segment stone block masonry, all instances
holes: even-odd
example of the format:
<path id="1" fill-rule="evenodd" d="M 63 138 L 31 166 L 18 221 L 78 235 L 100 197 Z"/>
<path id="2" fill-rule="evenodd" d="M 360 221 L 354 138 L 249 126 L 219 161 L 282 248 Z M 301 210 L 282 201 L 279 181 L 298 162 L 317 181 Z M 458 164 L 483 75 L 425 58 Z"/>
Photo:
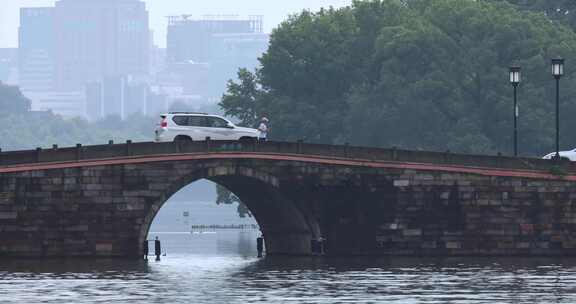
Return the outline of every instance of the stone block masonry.
<path id="1" fill-rule="evenodd" d="M 564 175 L 552 175 L 545 165 L 537 162 L 536 169 L 500 168 L 409 162 L 403 160 L 401 150 L 391 154 L 396 160 L 374 160 L 389 155 L 377 150 L 371 160 L 350 158 L 365 152 L 348 146 L 346 153 L 348 158 L 333 157 L 338 149 L 331 148 L 325 157 L 319 156 L 321 146 L 315 146 L 311 155 L 261 151 L 275 147 L 263 145 L 248 152 L 207 152 L 185 153 L 187 146 L 180 146 L 177 154 L 166 154 L 161 145 L 145 147 L 161 154 L 144 155 L 135 143 L 129 156 L 88 160 L 24 164 L 0 167 L 0 257 L 125 257 L 138 258 L 142 253 L 142 246 L 154 217 L 169 197 L 183 187 L 199 179 L 209 179 L 226 187 L 239 196 L 256 217 L 264 235 L 268 255 L 311 255 L 313 241 L 323 240 L 326 254 L 334 256 L 367 255 L 390 256 L 576 256 L 576 177 L 570 166 Z M 299 151 L 312 150 L 310 146 L 300 144 Z M 506 166 L 515 166 L 505 160 L 499 160 Z"/>

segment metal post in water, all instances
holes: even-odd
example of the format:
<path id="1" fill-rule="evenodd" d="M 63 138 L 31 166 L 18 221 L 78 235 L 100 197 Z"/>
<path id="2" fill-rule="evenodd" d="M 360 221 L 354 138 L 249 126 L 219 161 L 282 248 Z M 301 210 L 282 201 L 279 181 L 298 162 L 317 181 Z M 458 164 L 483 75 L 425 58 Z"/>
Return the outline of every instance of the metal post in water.
<path id="1" fill-rule="evenodd" d="M 311 242 L 311 253 L 314 255 L 324 255 L 325 250 L 324 247 L 324 239 L 321 237 L 320 237 L 316 239 L 311 239 L 310 244 Z"/>
<path id="2" fill-rule="evenodd" d="M 145 240 L 143 244 L 143 250 L 144 260 L 148 260 L 149 250 L 149 241 L 147 240 Z"/>
<path id="3" fill-rule="evenodd" d="M 312 239 L 311 242 L 311 252 L 314 256 L 315 255 L 319 254 L 319 245 L 318 240 L 314 239 Z"/>
<path id="4" fill-rule="evenodd" d="M 263 256 L 264 243 L 264 239 L 263 236 L 261 236 L 257 238 L 257 244 L 258 258 L 262 258 Z"/>
<path id="5" fill-rule="evenodd" d="M 156 235 L 155 242 L 155 251 L 156 261 L 160 261 L 161 249 L 161 244 L 159 239 Z"/>

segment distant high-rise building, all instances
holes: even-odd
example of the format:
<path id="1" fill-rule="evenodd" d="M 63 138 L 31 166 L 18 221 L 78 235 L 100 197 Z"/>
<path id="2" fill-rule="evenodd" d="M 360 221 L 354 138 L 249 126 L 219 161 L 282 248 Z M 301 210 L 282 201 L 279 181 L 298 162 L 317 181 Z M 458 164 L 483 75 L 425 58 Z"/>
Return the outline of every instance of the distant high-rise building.
<path id="1" fill-rule="evenodd" d="M 233 34 L 262 33 L 263 25 L 262 16 L 251 16 L 247 19 L 239 19 L 235 16 L 229 16 L 211 15 L 199 20 L 191 19 L 189 15 L 183 15 L 181 16 L 170 16 L 168 22 L 167 47 L 167 59 L 168 63 L 174 63 L 191 62 L 202 63 L 209 62 L 211 54 L 210 51 L 212 40 L 214 34 Z"/>
<path id="2" fill-rule="evenodd" d="M 156 46 L 152 46 L 150 56 L 150 74 L 153 76 L 157 75 L 160 72 L 165 69 L 166 63 L 166 49 L 164 48 L 160 48 Z"/>
<path id="3" fill-rule="evenodd" d="M 148 14 L 144 2 L 137 0 L 59 0 L 54 7 L 36 8 L 23 8 L 21 12 L 19 46 L 19 64 L 20 84 L 23 90 L 33 100 L 33 107 L 48 109 L 52 106 L 54 111 L 69 114 L 88 108 L 89 116 L 121 115 L 137 111 L 142 111 L 142 107 L 133 111 L 125 108 L 122 91 L 124 79 L 146 79 L 149 75 L 151 40 Z M 81 103 L 78 95 L 86 94 L 85 100 Z M 96 97 L 104 101 L 100 103 L 93 102 Z M 96 90 L 98 86 L 103 87 L 100 91 Z M 96 96 L 96 91 L 102 96 Z"/>
<path id="4" fill-rule="evenodd" d="M 138 76 L 148 75 L 149 69 L 150 40 L 149 17 L 144 2 L 137 0 L 61 0 L 56 3 L 54 14 L 56 38 L 55 38 L 57 81 L 58 88 L 64 90 L 81 88 L 88 83 L 110 77 L 120 77 L 129 75 Z"/>
<path id="5" fill-rule="evenodd" d="M 32 92 L 39 91 L 52 91 L 55 86 L 55 43 L 54 12 L 52 8 L 22 8 L 20 14 L 19 43 L 19 84 L 23 90 Z"/>
<path id="6" fill-rule="evenodd" d="M 242 33 L 238 34 L 214 34 L 210 44 L 211 64 L 212 65 L 210 80 L 211 78 L 210 90 L 218 93 L 222 92 L 226 89 L 227 81 L 231 79 L 236 79 L 239 68 L 255 69 L 259 64 L 258 58 L 267 50 L 269 43 L 269 35 L 261 33 Z"/>
<path id="7" fill-rule="evenodd" d="M 93 82 L 86 84 L 85 88 L 86 104 L 87 115 L 89 119 L 94 120 L 100 119 L 104 117 L 103 92 L 103 87 L 102 82 Z"/>
<path id="8" fill-rule="evenodd" d="M 16 76 L 18 60 L 18 49 L 12 48 L 0 48 L 0 82 L 1 82 L 13 85 L 17 85 L 17 81 Z"/>
<path id="9" fill-rule="evenodd" d="M 84 92 L 80 91 L 58 92 L 37 92 L 29 91 L 25 93 L 26 97 L 32 100 L 32 111 L 49 111 L 67 117 L 79 117 L 86 118 L 86 98 Z"/>
<path id="10" fill-rule="evenodd" d="M 95 120 L 103 118 L 107 116 L 116 115 L 124 119 L 130 115 L 135 113 L 146 114 L 150 114 L 147 112 L 150 87 L 148 83 L 140 81 L 131 77 L 116 77 L 110 76 L 105 78 L 101 82 L 92 82 L 86 85 L 86 101 L 87 115 L 89 119 Z"/>
<path id="11" fill-rule="evenodd" d="M 253 16 L 243 19 L 233 16 L 205 16 L 200 20 L 190 19 L 189 15 L 169 17 L 166 55 L 167 67 L 167 72 L 172 75 L 178 75 L 185 94 L 198 96 L 207 101 L 213 101 L 219 99 L 226 87 L 227 81 L 236 77 L 237 70 L 241 67 L 251 69 L 255 68 L 258 64 L 257 58 L 267 49 L 269 42 L 269 35 L 263 33 L 263 16 Z"/>

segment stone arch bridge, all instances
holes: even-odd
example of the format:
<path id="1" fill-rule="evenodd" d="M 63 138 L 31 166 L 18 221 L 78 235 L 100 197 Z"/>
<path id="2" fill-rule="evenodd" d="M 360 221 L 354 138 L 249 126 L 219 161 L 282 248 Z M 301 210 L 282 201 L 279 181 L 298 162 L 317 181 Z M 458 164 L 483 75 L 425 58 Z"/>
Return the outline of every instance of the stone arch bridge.
<path id="1" fill-rule="evenodd" d="M 313 240 L 324 239 L 326 255 L 439 255 L 443 256 L 482 255 L 576 255 L 576 166 L 568 162 L 557 163 L 537 159 L 479 156 L 439 153 L 281 142 L 247 143 L 208 141 L 191 143 L 133 143 L 67 148 L 42 149 L 0 153 L 0 256 L 33 257 L 139 257 L 152 220 L 167 199 L 181 188 L 199 179 L 211 180 L 231 190 L 247 205 L 262 228 L 268 255 L 310 255 Z"/>

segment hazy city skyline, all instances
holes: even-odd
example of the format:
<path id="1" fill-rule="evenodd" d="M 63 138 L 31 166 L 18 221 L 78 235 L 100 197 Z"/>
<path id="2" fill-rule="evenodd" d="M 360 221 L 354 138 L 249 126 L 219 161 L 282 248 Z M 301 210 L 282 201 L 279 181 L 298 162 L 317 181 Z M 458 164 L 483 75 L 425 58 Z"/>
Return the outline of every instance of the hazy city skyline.
<path id="1" fill-rule="evenodd" d="M 166 40 L 166 31 L 167 21 L 166 16 L 173 15 L 192 14 L 192 18 L 199 18 L 205 15 L 238 15 L 242 16 L 253 15 L 264 15 L 264 32 L 269 32 L 289 15 L 305 9 L 317 10 L 322 7 L 342 7 L 350 4 L 352 0 L 295 0 L 279 3 L 274 1 L 258 0 L 246 0 L 242 1 L 226 0 L 215 0 L 208 2 L 199 3 L 199 1 L 185 0 L 142 0 L 146 3 L 150 16 L 150 27 L 154 32 L 155 44 L 165 48 Z M 21 7 L 30 7 L 53 6 L 57 0 L 2 0 L 2 6 L 0 13 L 0 48 L 14 48 L 18 46 L 19 11 Z"/>

